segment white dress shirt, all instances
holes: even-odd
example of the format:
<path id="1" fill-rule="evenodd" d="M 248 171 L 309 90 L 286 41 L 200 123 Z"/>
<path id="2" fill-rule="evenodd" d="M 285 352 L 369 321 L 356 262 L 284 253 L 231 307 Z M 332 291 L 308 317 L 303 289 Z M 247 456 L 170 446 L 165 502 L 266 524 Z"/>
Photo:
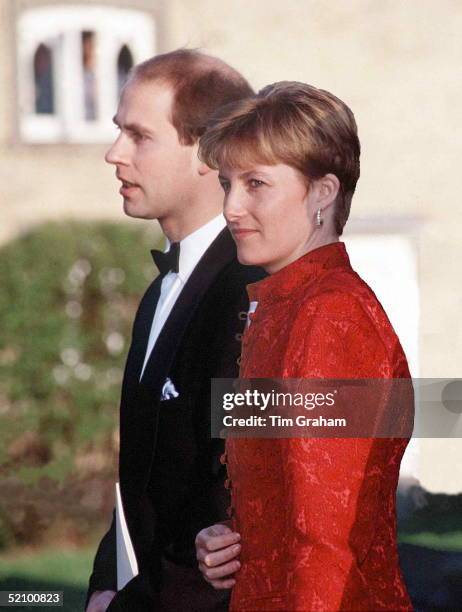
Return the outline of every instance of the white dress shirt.
<path id="1" fill-rule="evenodd" d="M 223 215 L 219 215 L 183 239 L 180 243 L 179 272 L 169 272 L 162 280 L 159 298 L 154 315 L 150 333 L 144 362 L 140 377 L 142 377 L 150 355 L 166 321 L 183 288 L 200 259 L 214 240 L 226 225 Z M 169 250 L 171 244 L 167 241 L 165 252 Z"/>

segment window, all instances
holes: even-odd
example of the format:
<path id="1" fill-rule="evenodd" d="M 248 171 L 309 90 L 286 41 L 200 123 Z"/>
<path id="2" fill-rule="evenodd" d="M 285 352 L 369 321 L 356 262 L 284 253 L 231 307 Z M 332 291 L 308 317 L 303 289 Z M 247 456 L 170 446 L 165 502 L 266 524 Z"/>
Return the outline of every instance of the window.
<path id="1" fill-rule="evenodd" d="M 18 49 L 19 121 L 21 138 L 28 142 L 105 142 L 113 139 L 114 130 L 111 119 L 116 109 L 118 96 L 131 67 L 155 53 L 155 31 L 152 16 L 139 11 L 98 6 L 57 5 L 32 9 L 21 13 L 18 22 Z"/>
<path id="2" fill-rule="evenodd" d="M 134 64 L 133 57 L 127 45 L 123 45 L 119 53 L 117 61 L 117 72 L 118 92 L 120 92 L 130 70 Z"/>
<path id="3" fill-rule="evenodd" d="M 96 58 L 95 49 L 96 43 L 95 38 L 95 32 L 91 31 L 83 31 L 81 34 L 82 56 L 83 87 L 84 93 L 83 99 L 85 120 L 90 121 L 96 120 L 97 96 L 97 88 L 95 66 L 96 68 Z"/>
<path id="4" fill-rule="evenodd" d="M 54 93 L 53 70 L 53 59 L 51 49 L 44 44 L 40 44 L 35 52 L 33 60 L 34 64 L 34 88 L 35 96 L 34 105 L 36 114 L 54 114 Z"/>

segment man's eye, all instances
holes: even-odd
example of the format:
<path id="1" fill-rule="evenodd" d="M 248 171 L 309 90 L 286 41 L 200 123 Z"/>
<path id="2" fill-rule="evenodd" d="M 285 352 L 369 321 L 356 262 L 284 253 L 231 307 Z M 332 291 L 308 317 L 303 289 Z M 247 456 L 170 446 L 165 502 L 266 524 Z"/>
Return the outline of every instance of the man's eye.
<path id="1" fill-rule="evenodd" d="M 230 183 L 225 181 L 220 181 L 221 186 L 224 192 L 227 193 L 230 189 Z"/>
<path id="2" fill-rule="evenodd" d="M 133 132 L 132 134 L 132 138 L 134 141 L 135 142 L 141 142 L 145 140 L 146 140 L 146 136 L 142 134 L 137 132 Z"/>
<path id="3" fill-rule="evenodd" d="M 260 180 L 256 179 L 250 179 L 249 182 L 250 187 L 255 188 L 256 188 L 260 187 L 264 185 L 264 182 Z"/>

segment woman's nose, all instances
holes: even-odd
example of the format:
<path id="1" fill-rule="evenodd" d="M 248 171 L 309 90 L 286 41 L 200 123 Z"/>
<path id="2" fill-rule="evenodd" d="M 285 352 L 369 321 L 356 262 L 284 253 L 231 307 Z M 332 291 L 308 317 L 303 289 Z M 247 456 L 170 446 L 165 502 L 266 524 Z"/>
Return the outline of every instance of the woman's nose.
<path id="1" fill-rule="evenodd" d="M 244 204 L 242 198 L 242 194 L 239 194 L 239 190 L 235 189 L 229 191 L 225 198 L 224 205 L 224 209 L 223 214 L 228 223 L 232 222 L 242 217 L 245 212 Z"/>

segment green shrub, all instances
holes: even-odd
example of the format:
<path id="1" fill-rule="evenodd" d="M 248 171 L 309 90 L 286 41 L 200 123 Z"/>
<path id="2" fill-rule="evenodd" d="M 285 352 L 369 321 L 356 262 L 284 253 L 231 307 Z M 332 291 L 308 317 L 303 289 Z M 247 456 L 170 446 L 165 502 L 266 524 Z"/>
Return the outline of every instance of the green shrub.
<path id="1" fill-rule="evenodd" d="M 39 538 L 46 530 L 57 529 L 52 515 L 65 522 L 77 512 L 75 508 L 67 510 L 58 502 L 84 493 L 82 482 L 91 481 L 94 492 L 99 489 L 94 479 L 112 479 L 116 467 L 118 414 L 120 386 L 135 311 L 141 295 L 156 272 L 148 249 L 158 245 L 159 237 L 151 224 L 149 232 L 123 224 L 67 222 L 46 224 L 6 245 L 0 251 L 0 506 L 0 546 L 11 542 Z M 88 505 L 94 509 L 94 517 L 101 514 L 101 506 L 93 499 Z M 55 498 L 55 512 L 42 497 Z M 91 513 L 80 531 L 85 532 L 92 523 Z M 52 516 L 41 516 L 41 506 Z"/>

